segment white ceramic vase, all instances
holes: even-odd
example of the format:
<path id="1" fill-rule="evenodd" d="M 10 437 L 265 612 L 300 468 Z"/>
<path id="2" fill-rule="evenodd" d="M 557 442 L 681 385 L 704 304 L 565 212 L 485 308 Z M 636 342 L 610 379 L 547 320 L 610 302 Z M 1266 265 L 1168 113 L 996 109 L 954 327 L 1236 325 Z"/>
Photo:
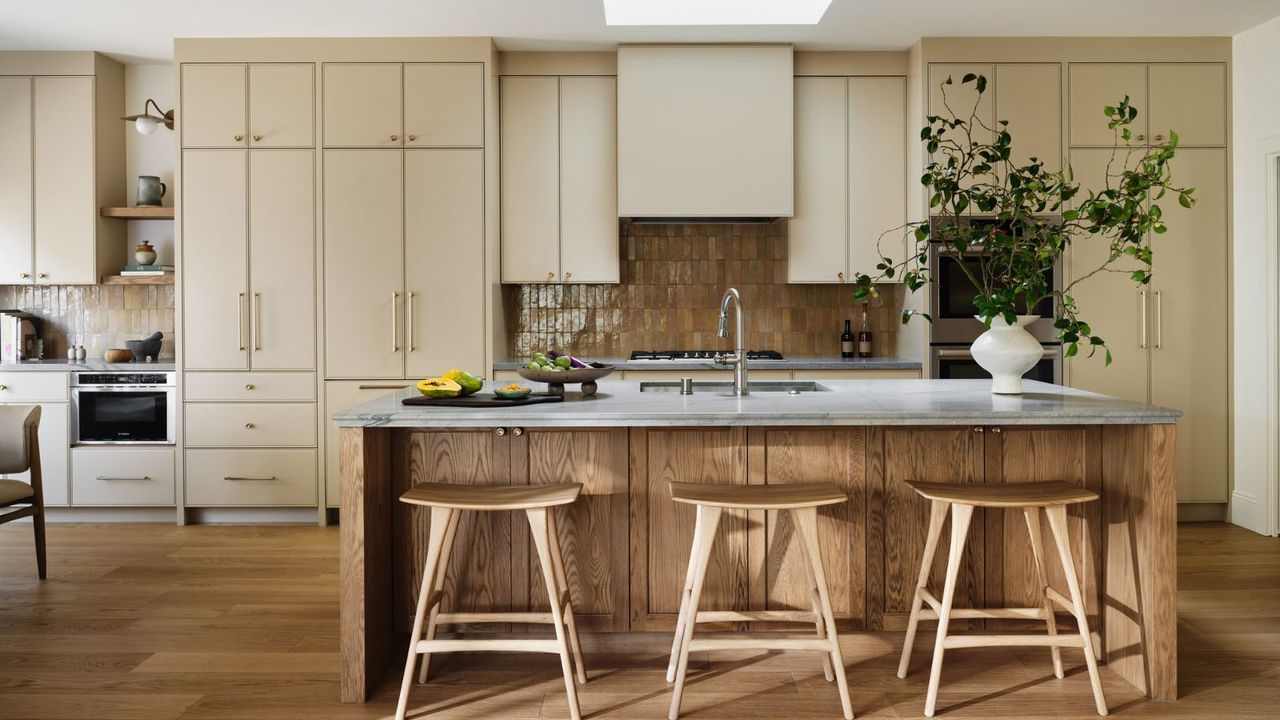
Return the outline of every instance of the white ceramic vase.
<path id="1" fill-rule="evenodd" d="M 1043 347 L 1024 327 L 1039 319 L 1039 315 L 1019 315 L 1012 326 L 1001 317 L 994 318 L 986 331 L 971 344 L 971 354 L 975 361 L 992 376 L 992 392 L 996 394 L 1013 395 L 1022 394 L 1022 375 L 1031 369 L 1043 356 Z"/>

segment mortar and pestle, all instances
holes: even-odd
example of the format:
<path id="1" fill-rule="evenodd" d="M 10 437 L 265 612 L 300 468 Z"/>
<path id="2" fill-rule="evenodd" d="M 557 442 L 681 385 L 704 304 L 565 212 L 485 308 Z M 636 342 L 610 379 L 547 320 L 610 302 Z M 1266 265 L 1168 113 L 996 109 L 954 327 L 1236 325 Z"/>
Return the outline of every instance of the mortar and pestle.
<path id="1" fill-rule="evenodd" d="M 157 331 L 150 336 L 144 339 L 126 341 L 125 345 L 128 350 L 132 352 L 135 361 L 144 362 L 151 361 L 155 361 L 158 357 L 161 347 L 163 336 L 162 332 Z"/>

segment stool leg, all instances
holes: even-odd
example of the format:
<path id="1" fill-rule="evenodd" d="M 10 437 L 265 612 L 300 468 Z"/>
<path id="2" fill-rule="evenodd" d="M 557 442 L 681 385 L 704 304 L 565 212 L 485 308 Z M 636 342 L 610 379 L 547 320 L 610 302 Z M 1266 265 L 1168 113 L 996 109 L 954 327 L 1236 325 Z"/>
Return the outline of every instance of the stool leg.
<path id="1" fill-rule="evenodd" d="M 696 573 L 696 557 L 698 549 L 697 539 L 700 535 L 703 515 L 698 511 L 695 522 L 694 539 L 688 564 L 685 582 L 682 591 L 681 605 L 677 618 L 677 625 L 674 633 L 671 654 L 665 680 L 669 683 L 674 681 L 683 639 L 689 600 L 692 590 L 693 580 Z"/>
<path id="2" fill-rule="evenodd" d="M 818 637 L 823 638 L 827 637 L 824 627 L 820 594 L 818 588 L 817 582 L 813 574 L 812 566 L 808 561 L 807 546 L 804 550 L 805 559 L 803 562 L 811 605 L 815 618 L 816 633 Z M 830 655 L 825 652 L 822 656 L 822 662 L 825 681 L 830 682 L 835 680 Z"/>
<path id="3" fill-rule="evenodd" d="M 440 552 L 452 514 L 458 512 L 448 508 L 432 507 L 427 557 L 424 567 L 423 578 L 416 608 L 414 623 L 409 639 L 406 664 L 396 711 L 396 720 L 404 720 L 417 657 L 417 645 L 422 636 L 427 602 L 433 592 L 435 575 L 439 562 Z"/>
<path id="4" fill-rule="evenodd" d="M 557 641 L 560 647 L 560 657 L 567 694 L 571 720 L 581 720 L 581 715 L 571 662 L 569 645 L 566 635 L 566 625 L 561 606 L 558 600 L 560 593 L 552 560 L 547 508 L 533 508 L 526 511 L 544 579 L 546 584 Z"/>
<path id="5" fill-rule="evenodd" d="M 927 585 L 949 504 L 941 501 L 931 501 L 930 518 L 922 560 L 914 595 L 898 671 L 898 678 L 906 678 L 910 658 L 918 626 L 919 616 L 924 603 L 921 592 Z"/>
<path id="6" fill-rule="evenodd" d="M 820 550 L 817 521 L 817 511 L 815 507 L 810 507 L 791 510 L 804 542 L 820 600 L 822 615 L 831 645 L 830 656 L 834 670 L 845 720 L 853 720 L 854 716 L 850 702 L 846 674 L 830 601 Z"/>
<path id="7" fill-rule="evenodd" d="M 584 660 L 580 640 L 576 626 L 572 600 L 567 580 L 567 575 L 564 569 L 563 558 L 554 507 L 547 511 L 548 530 L 551 546 L 551 554 L 557 582 L 561 589 L 570 593 L 570 599 L 564 610 L 571 648 L 573 652 L 578 682 L 583 684 L 587 682 Z"/>
<path id="8" fill-rule="evenodd" d="M 947 635 L 951 609 L 954 599 L 960 562 L 962 557 L 968 530 L 974 509 L 973 505 L 951 504 L 951 534 L 944 590 L 940 605 L 936 640 L 926 701 L 925 715 L 930 717 L 934 716 L 944 653 L 944 642 Z"/>
<path id="9" fill-rule="evenodd" d="M 722 512 L 722 508 L 697 505 L 698 518 L 691 557 L 691 565 L 695 568 L 685 615 L 672 699 L 668 720 L 678 720 L 683 689 L 686 677 L 690 643 L 695 629 L 698 604 L 701 590 L 705 577 L 713 542 Z"/>
<path id="10" fill-rule="evenodd" d="M 1045 511 L 1054 541 L 1057 547 L 1066 577 L 1074 614 L 1083 643 L 1083 650 L 1098 714 L 1104 716 L 1109 714 L 1101 682 L 1087 621 L 1086 611 L 1076 573 L 1067 530 L 1067 518 L 1066 507 L 1062 505 L 1045 507 Z"/>
<path id="11" fill-rule="evenodd" d="M 1023 510 L 1030 536 L 1042 603 L 1046 616 L 1045 620 L 1049 636 L 1057 635 L 1056 617 L 1053 605 L 1047 593 L 1048 581 L 1048 576 L 1042 541 L 1038 507 L 1025 507 Z M 1056 677 L 1060 679 L 1064 677 L 1063 667 L 1061 659 L 1061 649 L 1056 645 L 1051 647 L 1051 653 L 1054 672 Z"/>
<path id="12" fill-rule="evenodd" d="M 442 547 L 434 574 L 434 591 L 442 591 L 444 583 L 458 524 L 462 512 L 456 510 L 451 512 Z M 441 608 L 442 603 L 434 606 L 429 613 L 425 634 L 425 639 L 430 640 L 435 639 L 437 628 L 437 617 Z M 425 652 L 421 656 L 418 683 L 426 683 L 428 679 L 431 653 Z"/>

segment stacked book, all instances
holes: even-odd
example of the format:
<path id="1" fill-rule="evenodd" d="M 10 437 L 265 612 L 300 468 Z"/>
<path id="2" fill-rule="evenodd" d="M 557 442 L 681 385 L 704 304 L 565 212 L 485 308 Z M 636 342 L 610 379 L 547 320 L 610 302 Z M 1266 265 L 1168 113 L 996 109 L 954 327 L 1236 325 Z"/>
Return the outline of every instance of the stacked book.
<path id="1" fill-rule="evenodd" d="M 124 270 L 121 273 L 122 276 L 155 276 L 168 274 L 174 271 L 174 265 L 161 265 L 157 264 L 145 265 L 130 264 L 125 266 Z"/>

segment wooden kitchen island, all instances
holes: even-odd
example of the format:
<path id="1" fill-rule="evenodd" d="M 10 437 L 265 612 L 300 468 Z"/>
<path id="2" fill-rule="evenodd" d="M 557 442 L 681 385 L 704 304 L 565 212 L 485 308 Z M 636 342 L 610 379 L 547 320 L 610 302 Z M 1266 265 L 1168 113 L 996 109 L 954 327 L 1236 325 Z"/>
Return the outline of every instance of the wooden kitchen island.
<path id="1" fill-rule="evenodd" d="M 986 380 L 846 380 L 820 382 L 828 390 L 800 394 L 756 392 L 745 398 L 706 394 L 641 393 L 636 383 L 602 382 L 596 398 L 500 409 L 406 407 L 395 393 L 335 415 L 341 438 L 341 645 L 343 701 L 363 702 L 389 666 L 399 670 L 424 560 L 428 514 L 395 501 L 411 485 L 425 481 L 477 484 L 583 483 L 583 497 L 558 516 L 574 607 L 583 631 L 668 631 L 674 628 L 693 530 L 694 510 L 669 500 L 669 481 L 751 484 L 832 481 L 849 492 L 849 501 L 820 511 L 824 561 L 836 616 L 846 631 L 904 628 L 928 523 L 928 503 L 906 487 L 906 480 L 985 483 L 1066 480 L 1100 492 L 1102 500 L 1073 510 L 1070 533 L 1098 651 L 1111 669 L 1156 700 L 1176 698 L 1175 426 L 1179 412 L 1033 382 L 1022 397 L 992 396 Z M 795 575 L 803 572 L 791 524 L 765 512 L 736 512 L 723 519 L 702 597 L 703 609 L 808 609 Z M 446 580 L 446 611 L 546 610 L 544 590 L 524 519 L 503 513 L 464 514 Z M 980 510 L 970 532 L 955 606 L 1037 605 L 1032 555 L 1019 511 Z M 946 552 L 938 552 L 934 582 L 940 588 Z M 1051 568 L 1052 584 L 1065 591 L 1060 569 Z"/>

